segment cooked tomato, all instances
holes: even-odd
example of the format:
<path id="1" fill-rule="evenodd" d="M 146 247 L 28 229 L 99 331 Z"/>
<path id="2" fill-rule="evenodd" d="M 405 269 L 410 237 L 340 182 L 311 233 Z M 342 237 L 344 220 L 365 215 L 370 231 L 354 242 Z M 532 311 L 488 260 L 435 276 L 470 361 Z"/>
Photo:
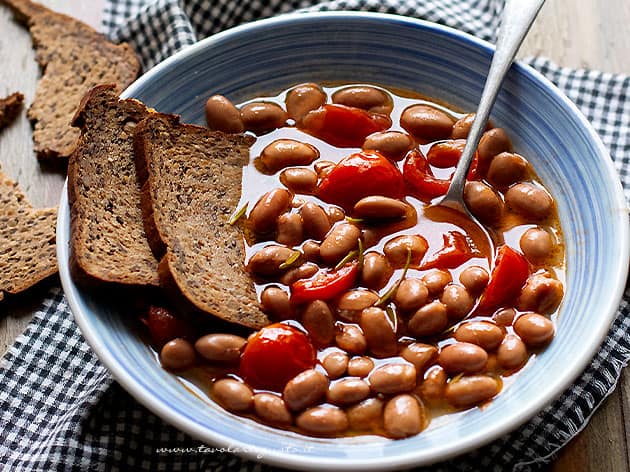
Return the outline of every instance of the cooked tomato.
<path id="1" fill-rule="evenodd" d="M 436 178 L 433 173 L 426 158 L 421 151 L 414 149 L 408 153 L 403 166 L 403 176 L 410 194 L 420 199 L 429 199 L 444 195 L 447 191 L 450 184 L 449 180 Z"/>
<path id="2" fill-rule="evenodd" d="M 506 245 L 504 245 L 499 248 L 489 282 L 481 297 L 479 304 L 476 310 L 479 314 L 488 314 L 503 306 L 513 306 L 517 298 L 529 275 L 529 265 L 524 256 L 517 251 Z"/>
<path id="3" fill-rule="evenodd" d="M 420 199 L 431 199 L 443 195 L 447 192 L 451 179 L 440 179 L 435 177 L 431 168 L 430 164 L 440 168 L 449 168 L 457 165 L 465 144 L 464 140 L 452 140 L 438 143 L 431 147 L 426 158 L 419 150 L 415 149 L 408 153 L 403 168 L 404 179 L 410 194 Z M 478 179 L 478 158 L 476 153 L 467 176 L 468 181 Z"/>
<path id="4" fill-rule="evenodd" d="M 291 286 L 291 303 L 297 305 L 310 302 L 316 300 L 329 300 L 337 296 L 350 289 L 355 283 L 358 273 L 358 263 L 355 262 L 346 264 L 337 270 L 320 271 L 312 277 L 308 279 L 301 279 L 295 282 Z"/>
<path id="5" fill-rule="evenodd" d="M 159 349 L 168 342 L 176 338 L 186 338 L 190 337 L 192 331 L 187 322 L 182 319 L 177 317 L 167 309 L 162 307 L 151 306 L 148 312 L 148 316 L 145 321 L 149 329 L 154 346 Z"/>
<path id="6" fill-rule="evenodd" d="M 327 104 L 314 111 L 309 112 L 303 119 L 300 125 L 301 129 L 337 147 L 361 147 L 366 137 L 370 134 L 387 129 L 392 125 L 390 118 L 384 115 L 373 113 L 357 108 L 336 104 Z"/>
<path id="7" fill-rule="evenodd" d="M 439 142 L 431 146 L 426 156 L 429 163 L 433 166 L 440 168 L 447 168 L 456 166 L 465 146 L 466 141 L 462 139 L 456 140 L 448 140 Z"/>
<path id="8" fill-rule="evenodd" d="M 304 333 L 289 325 L 281 323 L 276 323 L 263 328 L 251 338 L 248 341 L 241 357 L 240 366 L 240 374 L 249 385 L 255 388 L 271 389 L 277 391 L 281 391 L 288 381 L 304 370 L 314 367 L 316 360 L 316 352 L 309 339 Z"/>
<path id="9" fill-rule="evenodd" d="M 458 267 L 475 255 L 475 252 L 471 246 L 468 239 L 465 234 L 457 231 L 450 231 L 443 235 L 443 247 L 431 256 L 420 268 L 424 270 L 435 268 L 445 269 Z"/>
<path id="10" fill-rule="evenodd" d="M 352 208 L 355 203 L 363 197 L 377 195 L 401 199 L 404 195 L 404 181 L 400 170 L 386 158 L 376 151 L 362 151 L 343 158 L 321 182 L 318 188 L 318 196 L 325 202 L 341 206 L 348 211 Z"/>

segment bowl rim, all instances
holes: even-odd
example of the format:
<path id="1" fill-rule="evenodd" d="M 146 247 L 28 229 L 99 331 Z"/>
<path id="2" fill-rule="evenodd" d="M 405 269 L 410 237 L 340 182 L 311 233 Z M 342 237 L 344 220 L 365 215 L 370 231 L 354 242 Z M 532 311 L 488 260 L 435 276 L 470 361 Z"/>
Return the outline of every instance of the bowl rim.
<path id="1" fill-rule="evenodd" d="M 572 384 L 594 356 L 609 330 L 624 292 L 630 258 L 630 243 L 628 219 L 628 208 L 619 177 L 607 150 L 596 132 L 575 104 L 547 78 L 528 65 L 517 61 L 513 66 L 543 85 L 570 108 L 585 129 L 606 166 L 609 181 L 615 182 L 613 196 L 619 207 L 618 219 L 627 223 L 619 225 L 623 233 L 619 235 L 619 270 L 615 277 L 619 284 L 611 290 L 610 302 L 602 309 L 608 322 L 599 324 L 595 337 L 600 340 L 579 354 L 561 375 L 564 379 L 561 389 L 547 392 L 507 421 L 493 425 L 488 434 L 480 438 L 474 435 L 456 443 L 457 447 L 447 446 L 436 451 L 408 452 L 392 457 L 386 455 L 381 457 L 348 461 L 318 456 L 298 455 L 276 449 L 266 449 L 263 457 L 245 443 L 188 421 L 172 412 L 168 404 L 155 400 L 151 392 L 136 384 L 125 368 L 112 357 L 94 330 L 90 329 L 90 321 L 80 308 L 79 295 L 71 279 L 68 266 L 69 248 L 66 243 L 70 236 L 63 237 L 70 223 L 66 180 L 60 202 L 57 226 L 57 255 L 59 263 L 60 278 L 71 311 L 83 335 L 94 352 L 113 377 L 139 402 L 165 421 L 197 439 L 223 447 L 232 447 L 236 454 L 247 459 L 295 469 L 310 470 L 324 470 L 334 466 L 337 470 L 384 470 L 438 462 L 460 455 L 482 446 L 515 429 L 531 418 L 554 400 Z M 289 13 L 240 25 L 215 34 L 183 49 L 161 62 L 141 76 L 121 94 L 121 98 L 132 98 L 135 92 L 172 65 L 206 48 L 225 38 L 238 35 L 244 31 L 252 31 L 289 22 L 314 19 L 368 19 L 409 24 L 446 34 L 490 52 L 494 50 L 493 44 L 460 30 L 425 20 L 395 14 L 352 11 L 332 12 Z"/>

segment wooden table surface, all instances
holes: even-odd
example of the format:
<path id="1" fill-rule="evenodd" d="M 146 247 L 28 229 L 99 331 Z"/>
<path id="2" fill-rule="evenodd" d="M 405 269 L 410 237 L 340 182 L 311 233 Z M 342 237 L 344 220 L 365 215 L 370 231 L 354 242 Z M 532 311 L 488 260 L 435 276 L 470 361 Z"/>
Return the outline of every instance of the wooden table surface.
<path id="1" fill-rule="evenodd" d="M 521 56 L 543 55 L 564 66 L 592 68 L 610 72 L 630 74 L 630 37 L 627 26 L 630 22 L 630 0 L 548 0 L 521 51 Z M 592 471 L 630 472 L 630 375 L 626 369 L 617 388 L 590 420 L 588 426 L 561 451 L 549 470 L 577 472 Z M 64 174 L 40 167 L 33 153 L 30 126 L 23 113 L 18 121 L 0 135 L 0 162 L 5 172 L 19 182 L 35 207 L 56 206 L 64 179 Z M 29 35 L 24 29 L 11 21 L 11 15 L 6 8 L 0 8 L 0 97 L 15 91 L 24 92 L 28 104 L 32 100 L 39 72 L 35 62 Z M 46 292 L 41 288 L 0 305 L 0 354 L 4 353 L 29 321 L 31 314 Z M 98 28 L 103 0 L 42 0 L 43 4 L 62 12 L 73 15 Z"/>

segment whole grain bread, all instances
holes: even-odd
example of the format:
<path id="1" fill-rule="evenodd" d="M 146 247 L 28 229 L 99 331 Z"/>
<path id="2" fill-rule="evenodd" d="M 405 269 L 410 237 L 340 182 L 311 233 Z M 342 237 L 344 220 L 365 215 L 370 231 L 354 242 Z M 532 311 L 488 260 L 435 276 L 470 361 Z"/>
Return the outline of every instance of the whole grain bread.
<path id="1" fill-rule="evenodd" d="M 214 315 L 224 320 L 257 329 L 269 323 L 269 319 L 260 309 L 253 283 L 246 271 L 244 264 L 245 254 L 243 236 L 239 228 L 230 224 L 230 218 L 239 202 L 243 167 L 247 162 L 252 139 L 245 136 L 214 132 L 202 127 L 180 123 L 177 116 L 154 113 L 138 124 L 134 132 L 138 175 L 143 185 L 142 197 L 145 223 L 151 246 L 157 256 L 163 258 L 160 264 L 162 283 L 174 282 L 183 296 L 200 310 Z"/>
<path id="2" fill-rule="evenodd" d="M 159 286 L 158 263 L 148 244 L 142 220 L 141 189 L 136 173 L 133 143 L 133 127 L 150 113 L 142 103 L 131 99 L 119 100 L 114 85 L 102 85 L 94 88 L 84 97 L 72 124 L 82 130 L 78 144 L 68 163 L 68 194 L 71 217 L 70 262 L 71 272 L 76 279 L 85 283 L 101 281 L 130 285 Z"/>
<path id="3" fill-rule="evenodd" d="M 4 98 L 0 98 L 0 131 L 14 121 L 21 109 L 23 104 L 24 98 L 23 94 L 16 92 Z"/>
<path id="4" fill-rule="evenodd" d="M 30 203 L 19 187 L 18 183 L 12 180 L 0 171 L 0 214 L 8 215 L 9 214 L 14 214 L 23 209 L 30 209 L 31 207 Z"/>
<path id="5" fill-rule="evenodd" d="M 28 201 L 15 182 L 10 179 L 0 169 L 0 301 L 4 298 L 5 293 L 15 294 L 23 291 L 57 272 L 57 265 L 55 239 L 55 231 L 57 212 L 57 208 L 41 209 L 33 209 Z"/>
<path id="6" fill-rule="evenodd" d="M 14 11 L 16 18 L 27 25 L 33 40 L 37 60 L 44 73 L 39 82 L 34 100 L 28 111 L 28 118 L 34 122 L 33 138 L 35 150 L 39 158 L 68 158 L 75 147 L 79 133 L 69 125 L 83 96 L 97 84 L 116 83 L 121 90 L 127 87 L 138 75 L 140 68 L 139 62 L 131 47 L 126 44 L 116 45 L 108 41 L 106 37 L 87 25 L 71 17 L 58 13 L 30 0 L 0 0 Z"/>

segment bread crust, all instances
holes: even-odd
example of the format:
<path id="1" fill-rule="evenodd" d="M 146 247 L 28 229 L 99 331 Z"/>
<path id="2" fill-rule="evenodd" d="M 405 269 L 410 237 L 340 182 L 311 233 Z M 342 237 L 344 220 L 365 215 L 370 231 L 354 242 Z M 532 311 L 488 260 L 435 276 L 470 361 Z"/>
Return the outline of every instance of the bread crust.
<path id="1" fill-rule="evenodd" d="M 226 321 L 257 329 L 269 324 L 267 316 L 261 311 L 253 284 L 244 265 L 245 256 L 243 235 L 238 227 L 229 224 L 229 219 L 240 199 L 242 170 L 249 157 L 250 138 L 240 135 L 230 135 L 194 125 L 182 124 L 178 116 L 154 113 L 140 123 L 134 130 L 137 172 L 142 182 L 143 215 L 152 248 L 155 254 L 161 255 L 160 270 L 161 285 L 171 294 L 177 288 L 175 298 L 183 297 L 198 310 L 209 313 Z"/>
<path id="2" fill-rule="evenodd" d="M 17 117 L 23 106 L 24 96 L 20 92 L 16 92 L 4 98 L 0 98 L 0 130 L 1 130 L 13 122 Z"/>
<path id="3" fill-rule="evenodd" d="M 84 97 L 71 123 L 82 131 L 79 142 L 68 163 L 68 196 L 71 220 L 70 253 L 70 270 L 75 280 L 86 285 L 94 285 L 104 282 L 142 286 L 159 286 L 157 263 L 148 245 L 142 223 L 140 188 L 135 170 L 132 127 L 148 115 L 149 111 L 144 105 L 133 99 L 119 100 L 115 84 L 96 86 Z"/>
<path id="4" fill-rule="evenodd" d="M 165 241 L 163 240 L 157 227 L 153 210 L 153 201 L 151 193 L 151 187 L 156 185 L 148 170 L 147 154 L 151 151 L 147 145 L 149 141 L 143 137 L 147 135 L 147 121 L 143 120 L 138 125 L 134 131 L 134 150 L 137 176 L 141 185 L 141 201 L 142 217 L 148 243 L 153 253 L 157 260 L 162 261 L 167 249 Z M 179 123 L 179 118 L 174 115 L 163 115 L 174 127 Z M 165 273 L 162 264 L 158 272 Z"/>

